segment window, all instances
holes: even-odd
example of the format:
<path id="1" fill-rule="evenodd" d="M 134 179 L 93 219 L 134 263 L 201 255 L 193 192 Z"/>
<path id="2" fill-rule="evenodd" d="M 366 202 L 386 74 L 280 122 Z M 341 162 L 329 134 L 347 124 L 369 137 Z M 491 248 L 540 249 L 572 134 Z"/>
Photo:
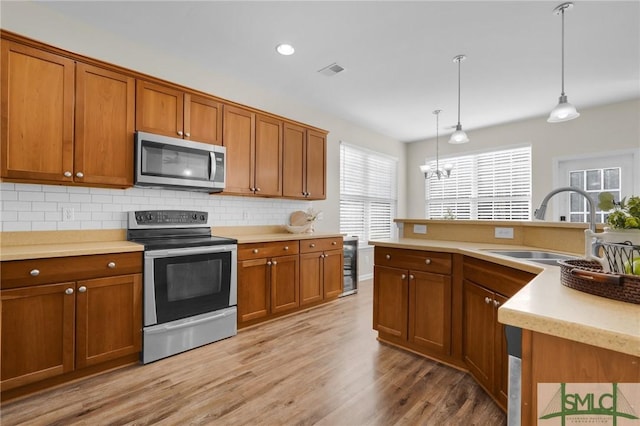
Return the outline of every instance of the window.
<path id="1" fill-rule="evenodd" d="M 451 177 L 438 180 L 432 177 L 425 182 L 426 217 L 433 219 L 451 218 L 464 219 L 499 220 L 530 220 L 531 204 L 531 146 L 517 148 L 448 158 L 446 162 L 454 165 Z M 435 167 L 435 161 L 431 161 L 432 167 Z"/>
<path id="2" fill-rule="evenodd" d="M 600 192 L 610 192 L 618 202 L 621 198 L 621 167 L 615 167 L 613 168 L 583 170 L 574 170 L 569 172 L 570 186 L 582 189 L 589 193 L 597 207 Z M 581 194 L 575 193 L 570 193 L 570 211 L 569 218 L 570 222 L 589 222 L 589 206 L 587 201 Z M 596 222 L 600 223 L 604 223 L 608 215 L 604 213 L 596 207 Z"/>
<path id="3" fill-rule="evenodd" d="M 359 237 L 359 243 L 365 245 L 369 239 L 384 239 L 393 237 L 395 229 L 392 219 L 396 216 L 397 196 L 397 159 L 388 156 L 351 145 L 340 143 L 340 232 Z"/>

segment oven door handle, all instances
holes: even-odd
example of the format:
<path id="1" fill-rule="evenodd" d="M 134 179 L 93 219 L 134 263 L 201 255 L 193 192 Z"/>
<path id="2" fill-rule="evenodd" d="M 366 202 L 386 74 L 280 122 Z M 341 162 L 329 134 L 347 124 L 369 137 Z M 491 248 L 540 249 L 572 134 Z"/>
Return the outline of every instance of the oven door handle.
<path id="1" fill-rule="evenodd" d="M 146 331 L 147 334 L 158 334 L 174 330 L 191 327 L 200 324 L 212 321 L 228 316 L 231 312 L 223 312 L 212 316 L 203 318 L 196 320 L 173 325 L 168 324 L 162 327 L 155 328 L 151 330 Z"/>
<path id="2" fill-rule="evenodd" d="M 176 256 L 180 256 L 211 253 L 226 252 L 236 250 L 236 246 L 232 245 L 220 245 L 218 246 L 210 246 L 202 247 L 186 248 L 163 250 L 154 250 L 145 252 L 145 257 L 154 258 L 161 257 Z"/>

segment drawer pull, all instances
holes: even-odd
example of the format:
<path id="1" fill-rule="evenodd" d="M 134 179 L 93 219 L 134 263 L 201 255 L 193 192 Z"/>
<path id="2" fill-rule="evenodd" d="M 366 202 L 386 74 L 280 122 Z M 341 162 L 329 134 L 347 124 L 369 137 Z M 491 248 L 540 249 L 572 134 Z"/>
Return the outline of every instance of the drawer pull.
<path id="1" fill-rule="evenodd" d="M 403 280 L 406 279 L 407 275 L 406 277 L 406 274 L 402 274 L 401 277 Z"/>
<path id="2" fill-rule="evenodd" d="M 65 294 L 70 295 L 74 293 L 74 292 L 73 288 L 68 288 L 65 290 Z"/>
<path id="3" fill-rule="evenodd" d="M 486 304 L 490 304 L 492 300 L 490 297 L 485 297 L 484 301 L 485 301 Z"/>
<path id="4" fill-rule="evenodd" d="M 272 263 L 271 261 L 267 261 L 266 263 L 269 267 L 270 265 L 271 267 Z"/>
<path id="5" fill-rule="evenodd" d="M 425 264 L 430 265 L 432 261 L 432 260 L 428 258 L 426 259 L 425 260 Z"/>
<path id="6" fill-rule="evenodd" d="M 290 247 L 286 246 L 284 248 L 285 251 L 289 250 L 289 248 Z"/>
<path id="7" fill-rule="evenodd" d="M 116 263 L 114 262 L 110 262 L 107 264 L 108 268 L 113 269 L 116 267 Z"/>
<path id="8" fill-rule="evenodd" d="M 334 240 L 331 244 L 335 246 L 336 244 L 337 246 L 337 242 L 335 241 Z"/>
<path id="9" fill-rule="evenodd" d="M 415 279 L 415 277 L 412 273 L 411 275 L 410 273 L 409 278 L 411 280 Z"/>
<path id="10" fill-rule="evenodd" d="M 83 293 L 87 291 L 87 288 L 84 286 L 82 286 L 78 288 L 78 292 Z"/>
<path id="11" fill-rule="evenodd" d="M 30 271 L 30 275 L 35 277 L 39 275 L 40 273 L 41 272 L 37 269 L 34 269 Z"/>
<path id="12" fill-rule="evenodd" d="M 253 249 L 253 253 L 256 254 L 260 251 L 257 249 Z"/>
<path id="13" fill-rule="evenodd" d="M 277 265 L 277 261 L 273 260 L 275 261 L 272 261 L 272 265 L 275 266 Z"/>
<path id="14" fill-rule="evenodd" d="M 388 254 L 384 257 L 388 260 L 392 257 L 390 256 L 392 255 Z"/>
<path id="15" fill-rule="evenodd" d="M 315 248 L 315 244 L 313 243 L 312 242 L 309 246 L 312 248 Z"/>

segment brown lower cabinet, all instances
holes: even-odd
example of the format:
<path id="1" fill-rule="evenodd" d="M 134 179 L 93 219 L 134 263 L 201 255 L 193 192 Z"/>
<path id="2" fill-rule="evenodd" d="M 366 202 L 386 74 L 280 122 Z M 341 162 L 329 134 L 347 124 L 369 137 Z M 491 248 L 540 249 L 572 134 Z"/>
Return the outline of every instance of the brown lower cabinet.
<path id="1" fill-rule="evenodd" d="M 89 374 L 100 370 L 101 364 L 108 368 L 137 360 L 141 347 L 142 283 L 141 279 L 142 257 L 140 253 L 103 255 L 2 262 L 1 319 L 1 387 L 3 399 L 19 394 L 24 386 L 25 393 L 37 386 L 43 387 L 81 376 L 86 369 Z"/>
<path id="2" fill-rule="evenodd" d="M 381 340 L 468 371 L 502 408 L 506 410 L 508 390 L 508 359 L 504 326 L 497 321 L 497 309 L 536 275 L 481 260 L 447 253 L 375 246 L 373 326 Z"/>
<path id="3" fill-rule="evenodd" d="M 334 299 L 342 293 L 343 267 L 342 236 L 338 238 L 323 238 L 274 242 L 238 244 L 238 329 L 261 322 L 317 304 Z"/>

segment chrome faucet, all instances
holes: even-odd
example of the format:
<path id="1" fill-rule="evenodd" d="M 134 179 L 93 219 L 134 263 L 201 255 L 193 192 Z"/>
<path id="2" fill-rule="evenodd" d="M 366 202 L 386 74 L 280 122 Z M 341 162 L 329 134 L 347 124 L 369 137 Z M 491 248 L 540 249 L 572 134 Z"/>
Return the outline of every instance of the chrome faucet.
<path id="1" fill-rule="evenodd" d="M 546 213 L 547 204 L 550 198 L 556 194 L 562 192 L 575 192 L 580 194 L 584 196 L 587 200 L 589 204 L 590 220 L 590 229 L 594 234 L 596 231 L 596 207 L 594 202 L 590 195 L 585 191 L 579 188 L 575 187 L 563 187 L 552 190 L 549 194 L 547 194 L 544 198 L 539 208 L 535 210 L 534 215 L 535 218 L 543 221 Z"/>

